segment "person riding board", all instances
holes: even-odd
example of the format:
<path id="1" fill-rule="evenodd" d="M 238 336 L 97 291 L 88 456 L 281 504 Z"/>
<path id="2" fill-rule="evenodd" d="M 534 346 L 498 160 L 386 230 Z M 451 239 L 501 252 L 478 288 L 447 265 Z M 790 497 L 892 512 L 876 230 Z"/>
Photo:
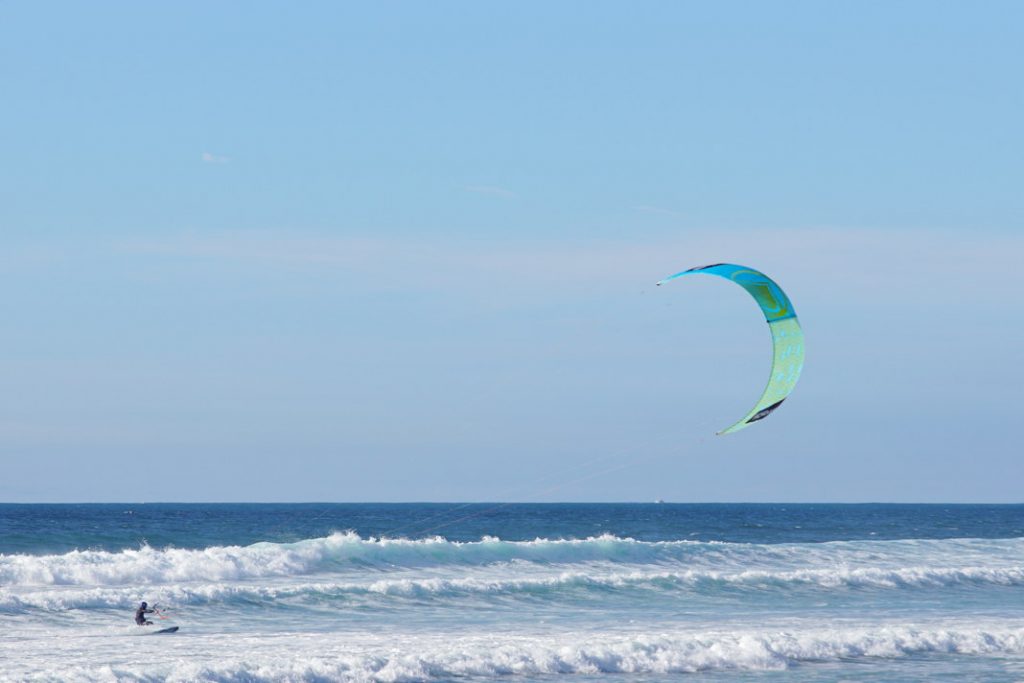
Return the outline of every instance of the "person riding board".
<path id="1" fill-rule="evenodd" d="M 140 626 L 152 625 L 151 621 L 147 620 L 145 615 L 149 613 L 155 613 L 157 610 L 148 608 L 147 602 L 143 601 L 135 613 L 135 623 Z"/>

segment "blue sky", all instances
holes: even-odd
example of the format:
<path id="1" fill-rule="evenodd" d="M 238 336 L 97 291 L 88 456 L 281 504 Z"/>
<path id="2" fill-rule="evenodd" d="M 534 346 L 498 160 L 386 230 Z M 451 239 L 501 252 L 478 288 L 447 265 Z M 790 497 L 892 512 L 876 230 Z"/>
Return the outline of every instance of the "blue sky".
<path id="1" fill-rule="evenodd" d="M 352 3 L 0 3 L 0 188 L 0 378 L 0 501 L 584 500 L 1021 502 L 1019 388 L 1024 382 L 1024 329 L 1017 271 L 1024 254 L 1023 9 L 1019 3 L 400 3 Z M 735 435 L 713 437 L 755 402 L 770 364 L 769 332 L 744 291 L 716 278 L 691 278 L 657 290 L 652 283 L 683 268 L 721 261 L 744 263 L 770 273 L 789 292 L 807 333 L 808 358 L 798 391 L 771 419 Z"/>

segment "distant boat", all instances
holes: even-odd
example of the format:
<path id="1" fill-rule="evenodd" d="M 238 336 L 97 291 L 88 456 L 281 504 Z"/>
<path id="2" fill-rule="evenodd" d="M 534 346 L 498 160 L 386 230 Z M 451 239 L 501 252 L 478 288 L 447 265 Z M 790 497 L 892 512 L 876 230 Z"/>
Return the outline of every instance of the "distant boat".
<path id="1" fill-rule="evenodd" d="M 662 504 L 665 502 L 664 500 L 659 498 L 654 501 L 655 504 Z"/>

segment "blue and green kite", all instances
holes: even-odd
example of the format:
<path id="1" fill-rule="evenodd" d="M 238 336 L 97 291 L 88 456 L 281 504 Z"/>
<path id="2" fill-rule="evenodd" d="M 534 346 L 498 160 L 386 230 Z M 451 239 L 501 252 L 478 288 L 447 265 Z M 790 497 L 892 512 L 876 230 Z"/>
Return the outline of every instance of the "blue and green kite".
<path id="1" fill-rule="evenodd" d="M 738 431 L 753 423 L 763 419 L 773 412 L 792 393 L 801 373 L 804 356 L 804 340 L 803 333 L 792 305 L 788 297 L 776 283 L 764 274 L 754 269 L 738 265 L 721 263 L 691 269 L 672 275 L 658 282 L 658 286 L 682 276 L 697 273 L 710 274 L 732 280 L 747 290 L 757 302 L 765 316 L 771 332 L 773 345 L 773 358 L 770 379 L 761 397 L 751 411 L 736 423 L 717 433 L 726 434 Z"/>

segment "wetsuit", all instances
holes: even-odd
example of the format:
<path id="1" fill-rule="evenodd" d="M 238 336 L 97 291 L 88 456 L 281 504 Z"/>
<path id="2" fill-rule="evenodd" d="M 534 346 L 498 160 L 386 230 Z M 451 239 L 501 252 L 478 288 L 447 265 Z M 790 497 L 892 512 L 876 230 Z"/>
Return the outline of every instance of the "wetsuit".
<path id="1" fill-rule="evenodd" d="M 155 612 L 155 610 L 140 606 L 136 611 L 135 616 L 135 620 L 136 624 L 141 626 L 146 625 L 151 625 L 153 622 L 148 621 L 145 616 L 146 614 Z"/>

